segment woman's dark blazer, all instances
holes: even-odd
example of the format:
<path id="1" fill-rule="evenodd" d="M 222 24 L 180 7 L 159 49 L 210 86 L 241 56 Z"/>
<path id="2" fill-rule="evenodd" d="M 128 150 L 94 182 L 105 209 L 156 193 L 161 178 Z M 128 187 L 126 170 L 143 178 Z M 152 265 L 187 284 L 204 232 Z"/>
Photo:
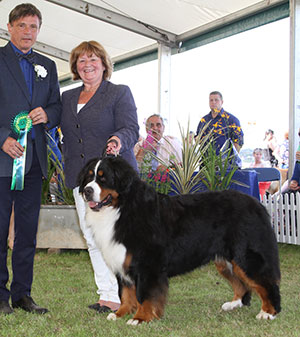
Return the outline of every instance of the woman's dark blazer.
<path id="1" fill-rule="evenodd" d="M 69 188 L 73 188 L 77 186 L 77 178 L 79 173 L 82 168 L 89 160 L 97 157 L 100 158 L 106 147 L 107 140 L 112 136 L 117 136 L 121 141 L 122 147 L 119 154 L 125 159 L 137 170 L 137 165 L 133 151 L 133 147 L 137 143 L 139 135 L 139 128 L 137 120 L 136 106 L 130 89 L 124 85 L 116 85 L 108 81 L 104 80 L 94 95 L 82 109 L 77 114 L 77 107 L 79 96 L 83 86 L 64 92 L 62 96 L 62 102 L 63 106 L 61 122 L 61 128 L 63 136 L 63 151 L 65 163 L 65 169 L 66 183 Z"/>

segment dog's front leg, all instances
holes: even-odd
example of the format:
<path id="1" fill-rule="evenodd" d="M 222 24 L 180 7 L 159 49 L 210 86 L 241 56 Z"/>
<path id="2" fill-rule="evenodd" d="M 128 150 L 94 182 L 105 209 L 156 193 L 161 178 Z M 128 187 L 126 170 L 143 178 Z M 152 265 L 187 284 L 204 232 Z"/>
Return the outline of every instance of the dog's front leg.
<path id="1" fill-rule="evenodd" d="M 138 304 L 136 294 L 136 288 L 135 286 L 131 286 L 123 285 L 122 287 L 121 300 L 121 304 L 119 309 L 114 313 L 110 313 L 107 318 L 109 320 L 115 320 L 118 318 L 122 317 L 127 314 L 131 314 L 135 312 L 137 310 Z"/>
<path id="2" fill-rule="evenodd" d="M 139 275 L 137 279 L 137 292 L 138 306 L 137 311 L 133 318 L 126 323 L 130 325 L 135 325 L 139 324 L 143 322 L 149 322 L 155 319 L 160 319 L 164 313 L 164 309 L 166 302 L 168 290 L 168 277 L 164 274 L 156 275 L 150 274 L 142 275 L 144 276 Z"/>

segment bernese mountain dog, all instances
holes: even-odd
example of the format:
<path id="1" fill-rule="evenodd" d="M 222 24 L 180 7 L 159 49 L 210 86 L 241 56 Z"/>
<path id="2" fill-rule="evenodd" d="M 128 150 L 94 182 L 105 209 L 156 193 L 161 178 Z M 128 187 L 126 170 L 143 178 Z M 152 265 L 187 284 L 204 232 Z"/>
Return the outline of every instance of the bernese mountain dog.
<path id="1" fill-rule="evenodd" d="M 280 311 L 280 270 L 277 244 L 267 211 L 259 201 L 245 194 L 233 190 L 219 191 L 208 191 L 202 193 L 170 196 L 158 194 L 154 189 L 141 179 L 136 171 L 122 157 L 106 157 L 101 160 L 97 159 L 89 161 L 79 174 L 80 191 L 87 203 L 86 222 L 92 229 L 96 243 L 109 267 L 118 278 L 120 287 L 121 307 L 114 313 L 110 313 L 107 319 L 114 320 L 128 314 L 135 314 L 127 323 L 133 325 L 158 319 L 163 316 L 168 290 L 168 278 L 188 272 L 211 261 L 215 263 L 218 272 L 229 281 L 233 289 L 234 295 L 232 300 L 223 304 L 221 309 L 228 311 L 250 304 L 252 289 L 256 292 L 261 299 L 262 307 L 256 318 L 273 320 Z"/>

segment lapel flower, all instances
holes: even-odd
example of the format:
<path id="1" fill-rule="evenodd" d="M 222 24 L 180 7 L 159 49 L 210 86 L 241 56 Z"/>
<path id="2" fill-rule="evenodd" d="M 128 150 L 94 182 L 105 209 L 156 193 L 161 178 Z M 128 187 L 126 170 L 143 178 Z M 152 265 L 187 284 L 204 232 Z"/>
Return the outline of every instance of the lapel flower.
<path id="1" fill-rule="evenodd" d="M 41 65 L 36 64 L 32 65 L 34 66 L 34 70 L 36 74 L 36 81 L 42 80 L 46 77 L 48 73 L 45 67 Z"/>

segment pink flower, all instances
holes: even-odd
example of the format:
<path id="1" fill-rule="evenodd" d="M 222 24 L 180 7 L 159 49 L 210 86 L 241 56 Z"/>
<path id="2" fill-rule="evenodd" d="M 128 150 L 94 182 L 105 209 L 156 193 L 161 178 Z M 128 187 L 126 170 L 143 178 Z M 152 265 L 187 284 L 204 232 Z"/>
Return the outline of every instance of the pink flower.
<path id="1" fill-rule="evenodd" d="M 167 173 L 164 173 L 161 178 L 161 182 L 166 182 L 167 178 Z"/>
<path id="2" fill-rule="evenodd" d="M 161 175 L 159 172 L 154 178 L 155 182 L 156 182 L 160 180 Z"/>

